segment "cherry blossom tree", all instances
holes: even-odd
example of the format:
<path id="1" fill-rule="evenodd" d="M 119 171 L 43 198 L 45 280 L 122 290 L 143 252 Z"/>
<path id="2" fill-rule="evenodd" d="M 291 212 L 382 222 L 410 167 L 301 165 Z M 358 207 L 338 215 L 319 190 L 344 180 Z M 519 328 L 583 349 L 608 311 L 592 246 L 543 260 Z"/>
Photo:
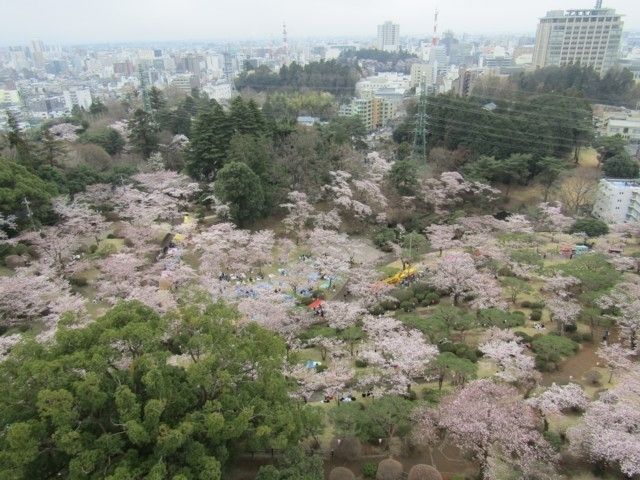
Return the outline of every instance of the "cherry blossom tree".
<path id="1" fill-rule="evenodd" d="M 96 263 L 101 273 L 100 281 L 96 282 L 96 294 L 98 298 L 115 304 L 118 300 L 127 298 L 133 287 L 140 285 L 140 277 L 139 270 L 143 264 L 142 260 L 132 253 L 126 253 L 123 252 L 110 255 Z"/>
<path id="2" fill-rule="evenodd" d="M 609 383 L 612 381 L 614 373 L 619 373 L 629 371 L 633 365 L 631 358 L 634 352 L 617 343 L 613 343 L 608 345 L 601 345 L 597 352 L 598 357 L 602 359 L 605 363 L 610 372 Z"/>
<path id="3" fill-rule="evenodd" d="M 437 348 L 427 343 L 422 333 L 416 330 L 408 330 L 398 321 L 389 317 L 374 317 L 369 315 L 365 317 L 363 327 L 368 336 L 368 341 L 361 347 L 359 356 L 370 364 L 383 368 L 391 368 L 397 370 L 410 378 L 424 376 L 427 365 L 434 359 L 438 352 Z"/>
<path id="4" fill-rule="evenodd" d="M 510 332 L 495 328 L 488 331 L 487 340 L 479 346 L 479 350 L 483 353 L 485 357 L 494 361 L 498 366 L 500 370 L 495 376 L 507 382 L 514 383 L 529 383 L 529 387 L 536 379 L 535 363 L 533 357 L 527 354 L 525 348 L 517 341 L 517 337 Z"/>
<path id="5" fill-rule="evenodd" d="M 636 278 L 636 283 L 628 282 L 624 282 L 615 287 L 614 291 L 609 294 L 604 296 L 598 301 L 598 305 L 603 309 L 610 310 L 615 307 L 615 314 L 611 313 L 606 315 L 615 320 L 620 329 L 620 335 L 631 350 L 635 351 L 638 347 L 638 336 L 640 332 L 640 285 Z"/>
<path id="6" fill-rule="evenodd" d="M 273 250 L 275 243 L 275 239 L 274 232 L 270 230 L 261 230 L 252 234 L 246 248 L 245 252 L 249 263 L 258 267 L 260 271 L 265 264 L 271 262 L 273 255 Z"/>
<path id="7" fill-rule="evenodd" d="M 640 369 L 636 363 L 632 370 L 625 374 L 617 386 L 611 390 L 602 394 L 599 399 L 589 404 L 582 418 L 582 423 L 568 431 L 568 436 L 573 450 L 584 455 L 594 462 L 618 466 L 622 473 L 631 479 L 640 474 Z"/>
<path id="8" fill-rule="evenodd" d="M 57 271 L 45 263 L 35 262 L 28 267 L 16 269 L 15 274 L 11 276 L 0 276 L 0 325 L 7 327 L 29 324 L 36 320 L 43 320 L 48 328 L 54 328 L 63 312 L 72 311 L 81 317 L 86 313 L 83 299 L 71 292 L 69 284 L 59 275 Z"/>
<path id="9" fill-rule="evenodd" d="M 459 391 L 452 394 L 443 400 L 439 414 L 439 423 L 441 427 L 446 428 L 454 442 L 461 448 L 472 455 L 481 467 L 484 478 L 490 478 L 486 470 L 490 456 L 499 455 L 521 471 L 524 476 L 535 470 L 537 462 L 553 462 L 554 456 L 550 447 L 537 429 L 537 420 L 534 410 L 520 399 L 518 392 L 515 388 L 502 384 L 497 384 L 487 379 L 471 381 Z"/>
<path id="10" fill-rule="evenodd" d="M 539 410 L 545 415 L 582 411 L 587 407 L 589 400 L 581 386 L 575 383 L 569 383 L 565 385 L 559 385 L 555 383 L 540 395 L 529 399 L 528 403 Z"/>
<path id="11" fill-rule="evenodd" d="M 572 276 L 566 276 L 557 272 L 554 276 L 544 278 L 545 283 L 542 288 L 543 291 L 549 292 L 560 298 L 565 299 L 573 295 L 572 288 L 581 284 L 580 280 Z"/>
<path id="12" fill-rule="evenodd" d="M 357 302 L 326 301 L 323 305 L 325 316 L 329 326 L 338 330 L 343 330 L 352 326 L 364 315 L 365 309 Z"/>
<path id="13" fill-rule="evenodd" d="M 462 247 L 462 243 L 459 239 L 461 235 L 460 228 L 458 225 L 444 225 L 432 224 L 425 229 L 426 234 L 432 248 L 437 249 L 441 257 L 443 249 L 450 249 Z"/>
<path id="14" fill-rule="evenodd" d="M 480 272 L 476 268 L 473 258 L 468 253 L 453 253 L 444 257 L 440 262 L 429 282 L 437 289 L 450 294 L 452 298 L 454 305 L 458 305 L 459 301 L 467 297 L 475 297 L 471 305 L 477 308 L 487 308 L 491 307 L 506 308 L 506 303 L 501 297 L 501 290 L 494 277 Z"/>
<path id="15" fill-rule="evenodd" d="M 428 204 L 432 205 L 437 213 L 446 213 L 447 209 L 460 204 L 467 200 L 474 198 L 481 198 L 486 201 L 492 201 L 496 199 L 500 191 L 479 182 L 472 182 L 466 181 L 458 172 L 443 172 L 439 179 L 428 179 L 422 182 L 421 189 L 421 198 Z"/>
<path id="16" fill-rule="evenodd" d="M 579 304 L 569 300 L 556 296 L 552 296 L 546 300 L 546 305 L 551 314 L 551 318 L 556 322 L 558 333 L 563 333 L 566 326 L 574 325 L 581 311 L 581 308 Z"/>
<path id="17" fill-rule="evenodd" d="M 539 228 L 551 232 L 553 234 L 566 231 L 575 222 L 572 218 L 564 215 L 562 212 L 562 204 L 553 204 L 546 202 L 538 204 L 539 220 Z M 552 242 L 554 239 L 552 235 Z"/>
<path id="18" fill-rule="evenodd" d="M 348 271 L 351 264 L 352 254 L 348 237 L 344 234 L 340 234 L 334 231 L 315 228 L 310 232 L 308 244 L 314 255 L 314 263 L 320 274 L 331 279 Z"/>
<path id="19" fill-rule="evenodd" d="M 279 205 L 289 212 L 283 221 L 286 230 L 298 239 L 301 234 L 305 230 L 308 223 L 314 214 L 315 210 L 313 206 L 309 202 L 306 194 L 298 191 L 292 191 L 287 196 L 289 202 Z"/>
<path id="20" fill-rule="evenodd" d="M 437 412 L 428 406 L 424 405 L 420 405 L 413 409 L 410 416 L 412 421 L 412 431 L 410 437 L 410 441 L 414 446 L 425 447 L 429 447 L 435 444 L 439 438 L 439 434 L 437 420 Z"/>

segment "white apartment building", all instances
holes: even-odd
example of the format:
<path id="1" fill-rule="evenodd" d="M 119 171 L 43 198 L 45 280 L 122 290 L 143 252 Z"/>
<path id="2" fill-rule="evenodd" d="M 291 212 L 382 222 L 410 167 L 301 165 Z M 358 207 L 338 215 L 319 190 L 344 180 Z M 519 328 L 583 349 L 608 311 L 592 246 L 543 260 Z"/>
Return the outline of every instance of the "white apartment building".
<path id="1" fill-rule="evenodd" d="M 415 63 L 411 65 L 410 74 L 410 86 L 418 88 L 423 81 L 429 86 L 435 84 L 437 77 L 437 64 L 429 63 Z"/>
<path id="2" fill-rule="evenodd" d="M 605 127 L 605 134 L 608 136 L 617 135 L 621 135 L 631 143 L 640 143 L 640 117 L 617 118 L 613 117 L 606 120 Z"/>
<path id="3" fill-rule="evenodd" d="M 619 56 L 623 22 L 622 16 L 613 9 L 597 8 L 591 9 L 569 10 L 568 11 L 558 10 L 550 11 L 541 19 L 537 29 L 533 60 L 534 64 L 539 67 L 543 67 L 551 65 L 561 66 L 571 64 L 576 64 L 592 66 L 597 72 L 604 73 L 616 64 Z"/>
<path id="4" fill-rule="evenodd" d="M 356 96 L 363 98 L 369 98 L 375 96 L 380 90 L 396 90 L 401 92 L 401 95 L 405 93 L 410 87 L 410 77 L 401 73 L 395 72 L 383 72 L 373 76 L 371 76 L 357 82 L 355 86 Z"/>
<path id="5" fill-rule="evenodd" d="M 228 100 L 232 98 L 233 93 L 232 86 L 229 82 L 224 81 L 220 81 L 214 84 L 208 84 L 202 87 L 202 91 L 208 95 L 210 99 L 211 98 L 219 102 L 224 100 Z"/>
<path id="6" fill-rule="evenodd" d="M 65 108 L 70 111 L 75 106 L 88 110 L 93 102 L 91 93 L 89 89 L 78 89 L 74 90 L 66 90 L 63 92 L 63 96 L 65 104 Z"/>
<path id="7" fill-rule="evenodd" d="M 395 52 L 399 51 L 400 47 L 400 42 L 399 37 L 400 25 L 387 20 L 385 23 L 377 26 L 377 48 L 380 50 Z"/>
<path id="8" fill-rule="evenodd" d="M 596 199 L 593 210 L 593 215 L 610 224 L 631 223 L 635 223 L 640 222 L 640 180 L 624 179 L 602 179 L 599 184 Z"/>

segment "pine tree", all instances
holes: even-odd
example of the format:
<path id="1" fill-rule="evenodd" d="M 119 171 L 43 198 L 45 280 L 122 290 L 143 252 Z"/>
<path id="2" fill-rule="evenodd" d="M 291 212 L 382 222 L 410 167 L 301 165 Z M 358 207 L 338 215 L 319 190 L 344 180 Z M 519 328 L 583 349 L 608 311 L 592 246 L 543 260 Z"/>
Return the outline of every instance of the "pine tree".
<path id="1" fill-rule="evenodd" d="M 195 178 L 206 180 L 214 179 L 218 170 L 223 166 L 226 160 L 232 131 L 229 119 L 218 102 L 212 102 L 210 107 L 201 111 L 197 116 L 191 127 L 191 135 L 189 147 L 187 153 L 187 171 Z"/>
<path id="2" fill-rule="evenodd" d="M 54 166 L 58 163 L 58 159 L 64 155 L 65 149 L 63 142 L 56 138 L 48 128 L 43 133 L 40 146 L 40 153 L 43 160 L 50 166 Z"/>
<path id="3" fill-rule="evenodd" d="M 141 109 L 137 109 L 134 113 L 132 118 L 129 122 L 129 128 L 130 140 L 136 151 L 142 155 L 145 159 L 149 158 L 151 154 L 157 150 L 159 141 L 157 134 L 157 130 L 152 120 L 151 115 Z"/>

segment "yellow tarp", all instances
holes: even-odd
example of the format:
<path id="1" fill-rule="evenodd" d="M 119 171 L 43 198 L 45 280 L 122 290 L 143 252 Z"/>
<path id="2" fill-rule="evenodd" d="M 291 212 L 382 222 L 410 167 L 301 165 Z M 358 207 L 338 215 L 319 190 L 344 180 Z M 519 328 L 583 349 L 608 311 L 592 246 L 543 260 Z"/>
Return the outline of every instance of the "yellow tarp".
<path id="1" fill-rule="evenodd" d="M 409 266 L 403 270 L 392 276 L 384 280 L 385 283 L 392 285 L 399 283 L 406 278 L 416 274 L 417 270 L 415 267 Z"/>

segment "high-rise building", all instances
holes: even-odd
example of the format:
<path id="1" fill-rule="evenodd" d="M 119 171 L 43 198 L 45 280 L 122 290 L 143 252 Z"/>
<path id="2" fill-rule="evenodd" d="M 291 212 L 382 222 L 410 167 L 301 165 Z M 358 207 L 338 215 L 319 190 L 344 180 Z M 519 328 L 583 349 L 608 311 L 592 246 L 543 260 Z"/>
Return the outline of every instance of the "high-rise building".
<path id="1" fill-rule="evenodd" d="M 628 179 L 602 179 L 599 184 L 598 191 L 593 211 L 593 215 L 608 223 L 616 224 L 623 223 L 635 223 L 640 222 L 640 181 Z"/>
<path id="2" fill-rule="evenodd" d="M 400 47 L 400 42 L 399 37 L 400 25 L 387 20 L 385 23 L 377 26 L 377 48 L 386 51 L 398 51 Z"/>
<path id="3" fill-rule="evenodd" d="M 36 67 L 40 67 L 44 66 L 44 45 L 42 41 L 36 39 L 32 41 L 32 55 L 34 63 Z"/>
<path id="4" fill-rule="evenodd" d="M 372 131 L 385 125 L 387 121 L 394 116 L 395 109 L 392 103 L 388 100 L 376 97 L 369 98 L 354 98 L 350 103 L 341 105 L 339 112 L 339 116 L 359 116 L 367 131 Z"/>
<path id="5" fill-rule="evenodd" d="M 618 59 L 623 25 L 622 16 L 613 9 L 601 8 L 599 1 L 596 8 L 564 11 L 560 10 L 548 11 L 545 17 L 541 18 L 537 30 L 533 61 L 536 66 L 541 67 L 553 65 L 560 66 L 572 64 L 579 64 L 585 66 L 591 66 L 598 72 L 602 74 L 615 65 Z"/>

